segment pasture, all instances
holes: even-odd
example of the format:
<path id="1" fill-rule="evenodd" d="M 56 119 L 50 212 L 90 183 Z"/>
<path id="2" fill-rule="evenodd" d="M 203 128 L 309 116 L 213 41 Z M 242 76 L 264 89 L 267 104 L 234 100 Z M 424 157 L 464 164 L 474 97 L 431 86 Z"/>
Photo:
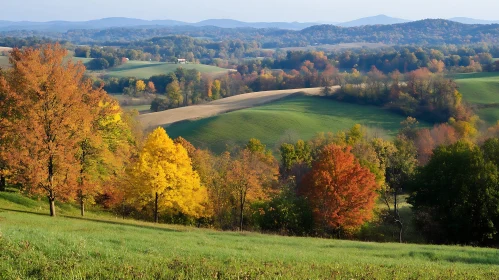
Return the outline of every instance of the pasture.
<path id="1" fill-rule="evenodd" d="M 336 132 L 349 129 L 357 123 L 377 130 L 379 136 L 394 136 L 400 127 L 400 122 L 404 120 L 403 116 L 390 112 L 379 107 L 343 103 L 322 97 L 312 96 L 293 96 L 261 106 L 232 112 L 221 115 L 199 120 L 176 123 L 165 128 L 171 137 L 181 136 L 190 141 L 197 147 L 208 148 L 217 152 L 223 151 L 228 146 L 245 144 L 251 138 L 258 138 L 270 148 L 274 149 L 284 142 L 289 142 L 301 139 L 308 140 L 320 132 Z"/>
<path id="2" fill-rule="evenodd" d="M 214 76 L 229 72 L 228 69 L 225 69 L 213 66 L 201 64 L 176 64 L 160 62 L 134 61 L 130 61 L 125 64 L 121 65 L 117 67 L 111 68 L 103 72 L 103 76 L 115 77 L 119 78 L 124 77 L 134 77 L 140 79 L 147 79 L 154 75 L 167 74 L 173 72 L 178 68 L 181 67 L 185 69 L 195 69 L 203 74 L 216 75 Z"/>
<path id="3" fill-rule="evenodd" d="M 213 101 L 206 104 L 178 108 L 144 115 L 138 118 L 139 120 L 145 128 L 154 128 L 182 121 L 205 118 L 228 112 L 256 106 L 264 104 L 298 93 L 303 93 L 311 95 L 316 95 L 320 94 L 320 88 L 308 88 L 306 89 L 278 90 L 247 93 L 229 97 Z"/>
<path id="4" fill-rule="evenodd" d="M 483 73 L 458 74 L 454 76 L 459 87 L 459 90 L 463 96 L 464 100 L 476 106 L 478 116 L 489 125 L 495 124 L 499 119 L 499 72 L 485 72 Z"/>
<path id="5" fill-rule="evenodd" d="M 6 68 L 10 66 L 8 58 L 8 56 L 0 56 L 0 68 Z"/>
<path id="6" fill-rule="evenodd" d="M 42 206 L 46 211 L 47 203 L 22 197 L 14 193 L 0 193 L 0 279 L 7 279 L 499 279 L 499 251 L 493 249 L 450 246 L 440 246 L 385 243 L 372 243 L 312 238 L 285 237 L 245 232 L 221 232 L 212 230 L 170 225 L 162 225 L 121 219 L 110 214 L 89 213 L 89 217 L 79 218 L 71 206 L 57 204 L 65 215 L 52 218 L 40 212 Z"/>

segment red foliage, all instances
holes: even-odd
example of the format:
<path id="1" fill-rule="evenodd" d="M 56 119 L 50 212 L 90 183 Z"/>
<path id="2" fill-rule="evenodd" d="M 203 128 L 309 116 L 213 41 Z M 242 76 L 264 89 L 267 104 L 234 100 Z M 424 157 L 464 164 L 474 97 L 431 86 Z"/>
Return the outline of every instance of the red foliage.
<path id="1" fill-rule="evenodd" d="M 353 229 L 358 227 L 371 218 L 377 195 L 376 191 L 378 187 L 376 183 L 375 176 L 366 168 L 362 167 L 351 152 L 351 147 L 342 147 L 334 144 L 330 144 L 324 148 L 318 158 L 313 164 L 312 170 L 303 178 L 300 194 L 305 196 L 311 204 L 317 225 L 325 229 Z"/>
<path id="2" fill-rule="evenodd" d="M 418 152 L 418 160 L 421 165 L 423 165 L 427 163 L 432 155 L 435 148 L 442 145 L 449 145 L 453 144 L 459 140 L 458 134 L 455 129 L 451 126 L 447 124 L 442 124 L 434 126 L 432 129 L 424 129 L 418 132 L 415 142 Z"/>

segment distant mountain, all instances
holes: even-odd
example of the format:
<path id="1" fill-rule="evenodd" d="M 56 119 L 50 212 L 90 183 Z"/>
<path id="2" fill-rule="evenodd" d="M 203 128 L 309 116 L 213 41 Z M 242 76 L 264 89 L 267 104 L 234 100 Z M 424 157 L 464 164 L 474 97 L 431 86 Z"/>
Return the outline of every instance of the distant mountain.
<path id="1" fill-rule="evenodd" d="M 271 29 L 292 30 L 298 31 L 308 28 L 325 24 L 333 25 L 345 28 L 350 27 L 385 25 L 391 25 L 411 22 L 413 21 L 382 15 L 362 18 L 355 20 L 341 23 L 335 22 L 246 22 L 230 19 L 210 19 L 195 23 L 172 20 L 148 20 L 120 17 L 115 17 L 86 21 L 60 21 L 40 22 L 22 21 L 16 22 L 0 20 L 0 32 L 16 31 L 20 30 L 44 32 L 56 32 L 63 33 L 72 30 L 89 30 L 93 29 L 98 30 L 113 28 L 166 28 L 164 27 L 180 29 L 189 28 L 211 27 L 224 28 L 226 29 L 237 28 Z M 499 23 L 499 21 L 491 21 L 460 17 L 450 19 L 451 22 L 456 22 L 466 24 L 488 24 Z"/>
<path id="2" fill-rule="evenodd" d="M 476 19 L 464 17 L 455 17 L 448 20 L 453 21 L 465 24 L 495 24 L 499 23 L 499 20 L 493 21 L 495 20 L 486 20 Z"/>
<path id="3" fill-rule="evenodd" d="M 193 26 L 197 27 L 212 26 L 223 28 L 271 28 L 295 30 L 300 30 L 317 24 L 319 23 L 279 22 L 245 22 L 228 19 L 211 19 L 195 23 L 191 23 L 172 20 L 146 20 L 130 18 L 116 17 L 111 18 L 106 18 L 95 20 L 77 22 L 65 21 L 35 22 L 24 21 L 20 22 L 0 21 L 0 31 L 29 30 L 51 32 L 66 32 L 73 29 L 103 29 L 117 27 L 160 27 L 183 26 Z"/>
<path id="4" fill-rule="evenodd" d="M 229 19 L 209 19 L 194 24 L 192 25 L 200 27 L 207 26 L 214 26 L 224 28 L 272 28 L 294 30 L 299 30 L 320 24 L 316 22 L 298 23 L 300 22 L 245 22 Z"/>
<path id="5" fill-rule="evenodd" d="M 388 25 L 402 23 L 410 22 L 410 20 L 401 19 L 399 18 L 395 18 L 384 15 L 379 15 L 377 16 L 361 18 L 356 20 L 337 24 L 337 26 L 346 27 L 355 27 L 359 26 L 376 25 Z"/>

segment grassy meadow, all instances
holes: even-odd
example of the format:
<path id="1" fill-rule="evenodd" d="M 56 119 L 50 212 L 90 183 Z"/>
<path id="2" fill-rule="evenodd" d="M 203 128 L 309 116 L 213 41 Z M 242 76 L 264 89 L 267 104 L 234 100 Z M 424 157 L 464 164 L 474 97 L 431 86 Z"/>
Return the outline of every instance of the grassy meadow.
<path id="1" fill-rule="evenodd" d="M 8 56 L 0 56 L 0 68 L 5 68 L 9 67 L 9 63 Z"/>
<path id="2" fill-rule="evenodd" d="M 172 137 L 182 136 L 198 147 L 209 148 L 214 151 L 219 152 L 224 150 L 227 146 L 244 144 L 251 138 L 258 138 L 270 148 L 277 148 L 281 143 L 311 138 L 320 132 L 334 132 L 349 129 L 357 123 L 370 127 L 379 129 L 380 136 L 394 136 L 400 127 L 400 122 L 404 120 L 403 116 L 387 111 L 378 107 L 343 103 L 321 97 L 305 96 L 293 96 L 261 106 L 228 113 L 213 117 L 199 120 L 182 122 L 171 125 L 166 128 L 168 134 Z"/>
<path id="3" fill-rule="evenodd" d="M 389 243 L 372 243 L 312 238 L 285 237 L 244 232 L 220 232 L 212 230 L 170 225 L 161 225 L 121 219 L 108 214 L 91 213 L 85 218 L 78 217 L 76 208 L 58 203 L 59 217 L 51 218 L 45 214 L 48 204 L 22 197 L 15 193 L 0 193 L 0 279 L 499 279 L 499 251 L 492 249 L 450 246 L 413 245 Z"/>
<path id="4" fill-rule="evenodd" d="M 213 66 L 200 64 L 183 64 L 183 65 L 161 62 L 134 61 L 130 61 L 118 67 L 111 68 L 103 72 L 105 76 L 121 78 L 122 77 L 134 77 L 140 79 L 147 79 L 154 75 L 165 74 L 173 72 L 178 68 L 181 67 L 185 69 L 196 69 L 204 74 L 219 75 L 227 72 L 229 70 Z"/>
<path id="5" fill-rule="evenodd" d="M 459 86 L 459 90 L 463 95 L 463 99 L 468 102 L 477 106 L 477 113 L 483 121 L 484 120 L 489 126 L 495 124 L 499 119 L 499 72 L 483 73 L 479 73 L 459 74 L 454 76 Z"/>

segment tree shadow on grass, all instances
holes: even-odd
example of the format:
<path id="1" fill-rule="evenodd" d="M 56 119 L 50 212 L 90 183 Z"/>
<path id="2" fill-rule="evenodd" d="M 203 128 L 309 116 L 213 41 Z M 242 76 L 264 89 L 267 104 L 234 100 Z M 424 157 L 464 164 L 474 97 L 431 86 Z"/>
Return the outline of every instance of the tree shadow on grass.
<path id="1" fill-rule="evenodd" d="M 105 220 L 93 218 L 83 217 L 79 217 L 67 215 L 61 215 L 57 216 L 60 217 L 84 221 L 88 221 L 106 224 L 115 225 L 125 226 L 143 229 L 151 229 L 163 231 L 168 232 L 184 232 L 186 231 L 174 229 L 161 227 L 160 225 L 167 225 L 165 224 L 158 224 L 157 226 L 151 225 L 145 225 L 135 224 L 119 221 Z M 32 214 L 36 215 L 49 217 L 49 214 L 45 213 L 36 212 L 23 210 L 19 210 L 4 208 L 0 207 L 0 211 L 8 211 L 27 214 Z"/>

